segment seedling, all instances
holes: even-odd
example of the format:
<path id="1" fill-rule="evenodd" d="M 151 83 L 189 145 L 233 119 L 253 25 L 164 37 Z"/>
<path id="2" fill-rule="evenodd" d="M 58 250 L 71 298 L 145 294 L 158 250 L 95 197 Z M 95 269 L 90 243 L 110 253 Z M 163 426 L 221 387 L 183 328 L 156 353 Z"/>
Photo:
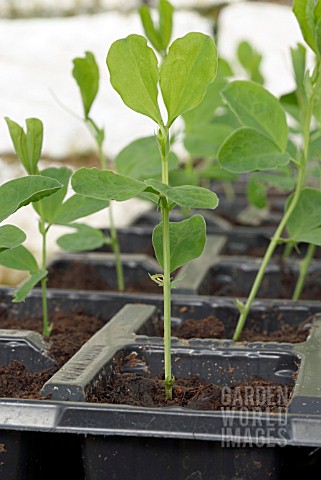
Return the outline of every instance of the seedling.
<path id="1" fill-rule="evenodd" d="M 240 315 L 233 339 L 238 340 L 253 302 L 260 286 L 268 264 L 278 243 L 307 242 L 316 245 L 321 245 L 321 191 L 305 187 L 309 154 L 311 127 L 313 119 L 319 121 L 319 106 L 321 74 L 321 39 L 320 35 L 321 15 L 321 2 L 314 4 L 313 0 L 297 0 L 294 4 L 294 11 L 305 39 L 316 55 L 316 61 L 312 74 L 304 69 L 303 63 L 298 61 L 298 57 L 301 53 L 300 48 L 295 55 L 296 75 L 300 80 L 296 100 L 301 109 L 299 116 L 303 139 L 302 146 L 297 146 L 297 154 L 289 142 L 289 130 L 284 109 L 279 101 L 260 85 L 246 81 L 235 81 L 230 83 L 222 93 L 225 100 L 243 125 L 230 135 L 219 150 L 219 161 L 225 169 L 238 173 L 261 171 L 283 168 L 291 163 L 297 171 L 294 191 L 288 200 L 284 214 L 270 242 L 260 266 L 246 303 L 237 301 Z M 287 226 L 289 238 L 281 237 Z M 311 248 L 309 247 L 307 259 L 311 257 Z"/>
<path id="2" fill-rule="evenodd" d="M 51 327 L 48 317 L 47 298 L 47 233 L 53 225 L 62 225 L 76 229 L 83 233 L 82 240 L 86 241 L 94 239 L 97 231 L 84 224 L 73 222 L 76 220 L 96 212 L 106 207 L 106 201 L 83 197 L 76 194 L 64 201 L 67 193 L 68 186 L 72 171 L 66 167 L 58 168 L 48 168 L 40 172 L 38 166 L 41 154 L 43 138 L 43 125 L 40 119 L 32 118 L 26 120 L 26 132 L 14 121 L 6 118 L 9 131 L 16 153 L 29 176 L 14 181 L 23 184 L 18 190 L 21 197 L 21 206 L 31 202 L 39 217 L 39 228 L 42 238 L 42 259 L 40 267 L 31 252 L 21 245 L 15 247 L 0 253 L 0 264 L 11 268 L 30 272 L 30 276 L 27 280 L 14 294 L 14 302 L 21 302 L 37 284 L 41 282 L 42 295 L 43 335 L 50 335 Z M 43 191 L 37 191 L 31 196 L 32 185 L 42 186 Z M 15 192 L 14 190 L 8 198 L 13 203 Z"/>
<path id="3" fill-rule="evenodd" d="M 173 42 L 160 66 L 153 50 L 148 46 L 145 38 L 139 35 L 130 35 L 113 43 L 107 55 L 107 64 L 112 85 L 129 108 L 150 118 L 157 124 L 156 137 L 161 155 L 161 181 L 154 179 L 137 180 L 132 177 L 115 173 L 110 170 L 87 169 L 82 168 L 72 176 L 72 186 L 77 193 L 100 199 L 123 201 L 137 196 L 144 192 L 152 196 L 161 209 L 162 221 L 153 231 L 153 244 L 156 257 L 164 272 L 151 278 L 163 288 L 164 302 L 164 332 L 165 390 L 167 398 L 171 398 L 174 381 L 171 365 L 171 288 L 173 284 L 171 273 L 184 264 L 202 253 L 206 239 L 206 226 L 202 215 L 195 215 L 180 222 L 169 222 L 169 214 L 175 205 L 190 208 L 215 208 L 218 203 L 216 194 L 202 187 L 183 185 L 173 187 L 169 185 L 170 132 L 175 121 L 182 113 L 195 107 L 202 101 L 207 87 L 215 78 L 217 63 L 216 47 L 211 37 L 200 33 L 191 33 Z M 167 121 L 164 121 L 159 100 L 159 87 L 167 113 Z"/>
<path id="4" fill-rule="evenodd" d="M 33 175 L 12 180 L 0 186 L 0 221 L 1 223 L 21 208 L 35 201 L 37 201 L 58 191 L 62 186 L 59 182 L 54 179 Z M 14 225 L 8 224 L 0 225 L 0 258 L 6 252 L 11 250 L 17 253 L 26 251 L 21 245 L 27 239 L 26 235 L 21 229 Z M 24 259 L 18 255 L 16 261 L 22 263 Z"/>
<path id="5" fill-rule="evenodd" d="M 80 90 L 83 106 L 84 114 L 83 121 L 88 126 L 91 133 L 95 140 L 97 146 L 101 168 L 104 169 L 108 168 L 106 157 L 103 150 L 103 146 L 105 138 L 105 130 L 99 127 L 90 114 L 92 106 L 98 93 L 100 75 L 98 66 L 94 54 L 88 50 L 83 58 L 79 57 L 73 60 L 74 67 L 72 73 Z M 119 291 L 125 291 L 125 286 L 123 268 L 121 260 L 119 242 L 114 220 L 112 202 L 108 205 L 111 239 L 102 239 L 101 247 L 105 243 L 110 243 L 115 256 L 117 281 Z"/>

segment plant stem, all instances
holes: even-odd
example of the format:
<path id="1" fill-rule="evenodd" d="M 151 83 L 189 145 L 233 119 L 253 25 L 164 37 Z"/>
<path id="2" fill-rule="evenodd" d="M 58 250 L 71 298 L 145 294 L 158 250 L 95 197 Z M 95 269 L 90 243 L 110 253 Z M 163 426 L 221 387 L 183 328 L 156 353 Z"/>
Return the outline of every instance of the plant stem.
<path id="1" fill-rule="evenodd" d="M 112 202 L 110 202 L 109 209 L 110 228 L 111 236 L 111 246 L 115 256 L 116 268 L 117 283 L 118 289 L 122 293 L 125 289 L 124 276 L 123 272 L 123 268 L 121 260 L 120 250 L 118 237 L 116 229 L 114 223 L 112 206 Z"/>
<path id="2" fill-rule="evenodd" d="M 308 159 L 308 153 L 310 141 L 311 140 L 310 133 L 310 126 L 313 110 L 315 96 L 318 88 L 319 88 L 320 78 L 321 78 L 320 71 L 321 65 L 320 60 L 318 60 L 317 69 L 317 77 L 315 82 L 313 91 L 309 101 L 304 124 L 303 127 L 303 154 L 304 162 L 306 163 Z M 298 279 L 293 293 L 292 300 L 298 300 L 302 292 L 309 267 L 315 253 L 316 247 L 315 245 L 309 244 L 305 257 L 300 263 L 300 270 Z"/>
<path id="3" fill-rule="evenodd" d="M 300 298 L 304 285 L 306 276 L 311 262 L 314 256 L 316 248 L 316 246 L 312 244 L 309 244 L 308 247 L 307 252 L 304 258 L 300 263 L 300 271 L 299 275 L 292 298 L 292 300 L 297 300 Z"/>
<path id="4" fill-rule="evenodd" d="M 285 213 L 270 242 L 260 266 L 246 303 L 240 314 L 236 329 L 233 336 L 233 340 L 236 341 L 239 339 L 249 312 L 260 286 L 267 267 L 269 262 L 270 261 L 275 249 L 279 242 L 283 231 L 295 207 L 298 200 L 302 185 L 304 176 L 304 169 L 300 169 L 298 181 L 295 192 L 292 198 L 291 204 Z"/>
<path id="5" fill-rule="evenodd" d="M 170 261 L 170 233 L 169 229 L 170 225 L 169 218 L 169 208 L 167 198 L 163 196 L 160 203 L 162 218 L 163 248 L 163 268 L 164 272 L 163 277 L 163 291 L 164 313 L 164 358 L 165 378 L 164 380 L 166 399 L 172 399 L 172 389 L 174 382 L 174 377 L 172 376 L 171 361 L 171 294 Z M 168 165 L 169 143 L 169 138 L 168 129 L 161 126 L 158 137 L 157 136 L 161 153 L 162 165 L 162 182 L 168 185 Z"/>
<path id="6" fill-rule="evenodd" d="M 48 315 L 47 296 L 47 275 L 41 281 L 42 299 L 42 303 L 43 325 L 43 336 L 49 336 L 51 332 L 51 327 L 49 323 Z M 47 230 L 45 226 L 45 222 L 41 218 L 40 222 L 39 229 L 42 236 L 42 270 L 44 271 L 46 270 L 47 256 Z"/>
<path id="7" fill-rule="evenodd" d="M 293 249 L 293 245 L 291 243 L 287 243 L 285 246 L 282 256 L 282 257 L 284 260 L 290 257 L 291 254 Z"/>
<path id="8" fill-rule="evenodd" d="M 304 182 L 306 171 L 306 166 L 308 158 L 308 154 L 310 135 L 310 129 L 313 112 L 314 100 L 319 83 L 320 76 L 319 74 L 314 86 L 313 91 L 308 101 L 307 108 L 304 119 L 303 130 L 303 148 L 301 161 L 299 167 L 299 174 L 295 190 L 291 202 L 273 236 L 267 249 L 245 305 L 240 308 L 240 314 L 236 328 L 232 340 L 237 341 L 241 334 L 249 312 L 260 286 L 267 267 L 276 247 L 280 240 L 283 231 L 298 201 Z"/>
<path id="9" fill-rule="evenodd" d="M 112 200 L 109 205 L 109 218 L 110 222 L 111 242 L 111 247 L 115 256 L 116 268 L 117 286 L 119 291 L 121 292 L 125 291 L 125 285 L 124 278 L 123 267 L 121 259 L 119 241 L 117 231 L 115 227 L 114 219 L 113 215 Z M 98 135 L 96 135 L 96 140 L 98 147 L 98 152 L 101 165 L 102 169 L 107 169 L 108 167 L 107 161 L 102 148 L 102 143 L 99 139 Z M 97 133 L 98 129 L 95 123 L 91 121 Z"/>

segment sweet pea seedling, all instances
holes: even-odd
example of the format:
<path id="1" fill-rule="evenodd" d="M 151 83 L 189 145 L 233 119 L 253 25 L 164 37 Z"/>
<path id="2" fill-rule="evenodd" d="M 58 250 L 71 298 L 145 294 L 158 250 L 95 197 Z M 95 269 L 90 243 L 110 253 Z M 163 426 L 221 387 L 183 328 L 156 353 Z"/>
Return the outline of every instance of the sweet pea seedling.
<path id="1" fill-rule="evenodd" d="M 219 160 L 225 169 L 238 173 L 273 170 L 286 167 L 290 162 L 297 170 L 294 192 L 288 199 L 284 214 L 268 246 L 246 303 L 238 302 L 240 313 L 239 320 L 233 338 L 238 341 L 253 301 L 260 286 L 268 264 L 278 244 L 284 242 L 306 242 L 316 245 L 321 245 L 321 191 L 310 188 L 304 188 L 308 169 L 309 150 L 312 120 L 319 122 L 321 92 L 320 88 L 321 78 L 321 2 L 314 4 L 313 0 L 295 0 L 294 5 L 294 12 L 299 22 L 303 36 L 316 55 L 315 65 L 311 73 L 305 69 L 305 63 L 301 46 L 293 52 L 293 56 L 298 87 L 292 98 L 291 111 L 297 119 L 302 136 L 302 146 L 293 151 L 289 138 L 289 131 L 284 110 L 281 103 L 261 86 L 252 82 L 242 81 L 231 82 L 223 92 L 224 99 L 243 125 L 229 136 L 219 151 Z M 301 267 L 301 274 L 297 291 L 301 290 L 303 280 L 314 246 L 308 248 L 307 256 Z M 289 238 L 281 237 L 287 226 Z M 284 97 L 282 103 L 286 103 Z"/>
<path id="2" fill-rule="evenodd" d="M 107 169 L 107 161 L 103 149 L 103 145 L 105 138 L 105 130 L 99 127 L 90 114 L 92 106 L 98 93 L 100 76 L 99 72 L 99 68 L 94 55 L 92 52 L 86 51 L 84 57 L 78 57 L 73 60 L 74 66 L 72 72 L 73 76 L 76 81 L 81 93 L 84 113 L 84 123 L 89 126 L 89 129 L 95 140 L 98 150 L 99 157 L 102 169 Z M 115 225 L 112 206 L 112 201 L 108 204 L 111 238 L 102 238 L 102 244 L 107 243 L 111 245 L 113 252 L 115 256 L 118 291 L 125 291 L 125 286 L 123 268 L 121 260 L 119 243 L 117 231 Z"/>
<path id="3" fill-rule="evenodd" d="M 43 124 L 39 119 L 33 118 L 26 120 L 26 132 L 14 121 L 6 118 L 11 138 L 17 155 L 29 176 L 15 181 L 25 185 L 24 190 L 22 186 L 17 188 L 20 193 L 22 205 L 32 203 L 35 210 L 39 216 L 39 228 L 42 238 L 42 260 L 40 268 L 31 252 L 21 245 L 15 247 L 0 253 L 0 264 L 11 268 L 30 272 L 30 277 L 14 294 L 14 302 L 23 301 L 31 290 L 40 282 L 42 291 L 43 335 L 49 335 L 52 327 L 49 323 L 48 316 L 46 283 L 47 279 L 47 234 L 52 225 L 63 225 L 81 231 L 91 244 L 97 236 L 97 231 L 84 224 L 74 223 L 77 219 L 85 217 L 106 207 L 106 201 L 87 198 L 76 194 L 65 200 L 72 171 L 66 167 L 56 168 L 48 168 L 39 172 L 38 165 L 41 154 L 43 138 Z M 42 186 L 42 192 L 31 195 L 33 185 Z M 8 196 L 7 202 L 11 202 L 16 192 L 12 192 L 10 197 Z M 31 197 L 23 202 L 27 192 Z"/>
<path id="4" fill-rule="evenodd" d="M 153 50 L 148 46 L 145 38 L 139 35 L 130 35 L 113 43 L 108 52 L 107 61 L 111 83 L 129 108 L 152 119 L 157 125 L 156 139 L 161 153 L 161 180 L 151 179 L 138 180 L 126 175 L 117 174 L 109 170 L 88 169 L 82 168 L 72 176 L 72 186 L 76 192 L 96 198 L 121 201 L 136 197 L 144 192 L 153 195 L 161 210 L 162 222 L 154 228 L 153 243 L 156 257 L 164 272 L 155 277 L 155 281 L 163 287 L 164 301 L 164 334 L 165 386 L 166 398 L 171 398 L 174 381 L 171 365 L 171 288 L 172 284 L 171 273 L 185 263 L 202 254 L 206 239 L 206 225 L 202 216 L 195 215 L 180 222 L 169 222 L 169 214 L 175 205 L 190 208 L 215 208 L 218 203 L 216 194 L 202 187 L 183 185 L 173 187 L 169 185 L 170 130 L 174 122 L 182 113 L 195 107 L 202 101 L 207 87 L 215 78 L 217 63 L 216 47 L 211 37 L 201 33 L 191 33 L 174 41 L 171 45 L 167 55 L 160 66 Z M 158 99 L 159 87 L 167 112 L 167 122 L 163 120 Z"/>
<path id="5" fill-rule="evenodd" d="M 167 50 L 172 36 L 173 18 L 173 14 L 174 10 L 172 5 L 166 0 L 159 0 L 158 5 L 158 26 L 152 19 L 150 9 L 147 4 L 140 7 L 139 12 L 143 28 L 146 36 L 156 51 L 160 54 L 162 58 L 165 58 L 167 54 Z"/>

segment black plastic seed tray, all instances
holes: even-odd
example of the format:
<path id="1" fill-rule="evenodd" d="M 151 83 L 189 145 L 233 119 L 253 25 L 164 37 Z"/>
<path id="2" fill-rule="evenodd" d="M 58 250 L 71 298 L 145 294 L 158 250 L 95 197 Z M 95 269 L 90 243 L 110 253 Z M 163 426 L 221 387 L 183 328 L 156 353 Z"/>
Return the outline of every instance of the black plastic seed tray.
<path id="1" fill-rule="evenodd" d="M 25 468 L 33 474 L 30 478 L 53 478 L 41 458 L 48 462 L 48 455 L 42 453 L 56 441 L 62 459 L 69 454 L 69 465 L 74 462 L 79 479 L 127 478 L 140 479 L 141 475 L 162 478 L 233 478 L 286 478 L 293 467 L 293 454 L 299 471 L 305 464 L 310 479 L 320 466 L 320 461 L 315 449 L 321 445 L 321 400 L 319 371 L 320 319 L 317 313 L 321 308 L 320 302 L 255 301 L 252 313 L 262 323 L 262 329 L 274 330 L 280 320 L 290 324 L 297 324 L 307 320 L 310 331 L 306 341 L 296 344 L 270 342 L 236 343 L 229 338 L 237 320 L 237 309 L 231 299 L 209 297 L 173 295 L 173 324 L 211 314 L 219 316 L 226 326 L 226 339 L 181 340 L 173 337 L 173 369 L 176 376 L 194 374 L 228 388 L 233 381 L 248 378 L 254 375 L 283 384 L 295 384 L 287 415 L 277 416 L 263 413 L 208 411 L 177 408 L 146 408 L 84 402 L 86 392 L 97 387 L 98 382 L 107 382 L 116 358 L 122 362 L 124 371 L 134 368 L 124 360 L 134 353 L 136 357 L 135 368 L 143 374 L 162 372 L 163 342 L 159 335 L 161 324 L 162 300 L 160 295 L 109 294 L 50 290 L 49 295 L 49 310 L 80 308 L 90 314 L 96 313 L 107 321 L 105 327 L 92 337 L 72 359 L 45 384 L 43 393 L 51 394 L 51 399 L 42 401 L 6 399 L 0 400 L 0 425 L 8 446 L 17 439 L 22 458 L 30 460 L 34 454 L 35 461 L 32 468 L 25 463 Z M 17 317 L 25 312 L 36 315 L 41 309 L 41 291 L 33 292 L 24 304 L 10 304 L 12 289 L 1 290 L 2 315 L 9 308 Z M 29 452 L 32 445 L 31 437 L 41 445 L 36 453 Z M 56 464 L 52 470 L 58 477 L 60 465 Z M 17 452 L 12 445 L 8 448 L 15 457 Z M 311 458 L 315 460 L 314 465 L 303 463 Z M 44 348 L 40 342 L 40 357 Z M 4 472 L 14 472 L 11 467 Z"/>

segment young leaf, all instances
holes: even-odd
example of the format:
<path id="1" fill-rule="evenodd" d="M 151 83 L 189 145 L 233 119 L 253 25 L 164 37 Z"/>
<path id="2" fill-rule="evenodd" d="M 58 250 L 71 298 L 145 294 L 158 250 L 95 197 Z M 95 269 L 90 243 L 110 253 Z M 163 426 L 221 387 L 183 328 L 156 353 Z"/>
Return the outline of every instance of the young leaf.
<path id="1" fill-rule="evenodd" d="M 158 64 L 156 56 L 152 49 L 148 47 L 146 39 L 139 35 L 132 34 L 124 39 L 120 39 L 113 43 L 109 50 L 107 57 L 107 64 L 110 74 L 110 80 L 113 87 L 119 94 L 126 105 L 133 110 L 149 117 L 159 124 L 163 124 L 157 100 L 158 96 L 158 83 L 159 75 Z"/>
<path id="2" fill-rule="evenodd" d="M 261 86 L 253 82 L 238 80 L 232 82 L 223 90 L 222 94 L 227 103 L 243 125 L 257 130 L 274 142 L 281 152 L 285 151 L 288 140 L 288 129 L 285 112 L 277 99 L 270 93 Z"/>
<path id="3" fill-rule="evenodd" d="M 5 225 L 0 227 L 0 253 L 7 249 L 14 248 L 18 246 L 23 243 L 26 239 L 26 235 L 22 230 L 15 226 L 11 225 Z"/>
<path id="4" fill-rule="evenodd" d="M 249 76 L 250 80 L 260 84 L 264 84 L 264 78 L 261 73 L 260 68 L 262 57 L 258 52 L 254 50 L 250 43 L 246 41 L 242 41 L 238 46 L 237 51 L 237 56 L 240 63 L 247 72 Z"/>
<path id="5" fill-rule="evenodd" d="M 43 124 L 38 118 L 30 118 L 26 120 L 26 132 L 15 122 L 7 117 L 5 118 L 13 144 L 17 155 L 29 175 L 34 175 L 38 173 L 37 165 L 40 158 L 43 140 Z"/>
<path id="6" fill-rule="evenodd" d="M 42 279 L 46 277 L 47 273 L 47 271 L 39 271 L 39 272 L 32 274 L 23 284 L 19 289 L 14 292 L 13 303 L 18 303 L 24 301 L 27 296 L 32 290 Z"/>
<path id="7" fill-rule="evenodd" d="M 67 251 L 73 252 L 77 252 L 90 251 L 100 248 L 106 243 L 106 236 L 101 230 L 90 227 L 86 225 L 78 224 L 71 224 L 70 227 L 74 227 L 78 230 L 76 232 L 64 235 L 57 239 L 57 243 L 61 248 Z"/>
<path id="8" fill-rule="evenodd" d="M 58 181 L 50 178 L 43 177 L 39 175 L 33 175 L 12 180 L 0 186 L 0 222 L 22 207 L 39 200 L 54 193 L 59 190 L 62 186 Z"/>
<path id="9" fill-rule="evenodd" d="M 166 0 L 159 0 L 159 29 L 161 41 L 162 51 L 166 51 L 171 39 L 172 34 L 173 16 L 174 7 Z"/>
<path id="10" fill-rule="evenodd" d="M 98 200 L 94 198 L 87 197 L 77 194 L 75 194 L 65 201 L 61 207 L 55 219 L 55 224 L 68 224 L 80 218 L 86 217 L 103 209 L 109 207 L 109 200 Z"/>
<path id="11" fill-rule="evenodd" d="M 303 37 L 312 50 L 317 54 L 317 48 L 315 36 L 315 14 L 314 12 L 315 4 L 314 0 L 294 0 L 293 11 L 296 17 L 300 27 Z"/>
<path id="12" fill-rule="evenodd" d="M 146 189 L 146 185 L 142 182 L 130 178 L 122 175 L 116 174 L 111 171 L 103 171 L 96 168 L 81 168 L 73 174 L 71 181 L 72 186 L 75 192 L 93 198 L 104 200 L 109 200 L 124 201 L 137 196 Z"/>
<path id="13" fill-rule="evenodd" d="M 243 127 L 237 130 L 227 138 L 221 147 L 218 153 L 218 158 L 221 165 L 226 170 L 237 173 L 241 173 L 250 172 L 258 170 L 270 170 L 289 164 L 290 158 L 288 152 L 282 153 L 272 141 L 255 129 Z"/>
<path id="14" fill-rule="evenodd" d="M 170 41 L 172 32 L 172 26 L 173 8 L 171 4 L 166 0 L 159 0 L 158 8 L 159 16 L 159 23 L 158 27 L 155 26 L 153 21 L 151 17 L 150 9 L 146 4 L 139 8 L 139 12 L 144 31 L 146 36 L 151 43 L 153 45 L 157 52 L 161 53 L 166 52 L 166 50 Z"/>
<path id="15" fill-rule="evenodd" d="M 153 179 L 145 180 L 146 184 L 161 194 L 166 196 L 172 202 L 183 207 L 194 208 L 208 208 L 213 209 L 217 207 L 218 203 L 218 199 L 215 193 L 207 189 L 198 186 L 186 185 L 174 187 L 171 187 L 158 181 Z"/>
<path id="16" fill-rule="evenodd" d="M 94 56 L 92 52 L 86 51 L 84 58 L 78 57 L 73 60 L 74 67 L 72 71 L 72 74 L 76 81 L 80 90 L 81 95 L 84 109 L 84 114 L 86 119 L 88 118 L 90 110 L 95 99 L 97 95 L 99 86 L 99 69 L 96 61 Z"/>
<path id="17" fill-rule="evenodd" d="M 30 251 L 25 248 L 25 247 L 21 245 L 14 248 L 8 249 L 0 253 L 0 264 L 6 267 L 16 270 L 29 271 L 31 274 L 39 272 L 39 268 L 37 262 L 35 258 Z"/>
<path id="18" fill-rule="evenodd" d="M 150 136 L 137 139 L 125 147 L 117 156 L 115 160 L 116 169 L 118 173 L 125 175 L 138 180 L 143 180 L 152 177 L 160 177 L 162 168 L 159 148 L 155 136 Z M 170 171 L 174 169 L 178 166 L 178 157 L 172 152 L 170 152 L 168 161 L 170 162 L 168 166 Z"/>
<path id="19" fill-rule="evenodd" d="M 256 177 L 252 176 L 249 180 L 247 187 L 247 197 L 250 203 L 257 208 L 261 209 L 267 207 L 267 190 L 266 185 L 262 182 Z"/>
<path id="20" fill-rule="evenodd" d="M 321 236 L 318 235 L 321 233 L 321 191 L 313 188 L 305 188 L 300 193 L 299 199 L 288 221 L 287 226 L 290 238 L 298 242 L 303 242 L 307 241 L 309 244 L 313 237 L 313 244 L 321 245 Z M 291 200 L 292 196 L 288 199 L 287 208 Z"/>
<path id="21" fill-rule="evenodd" d="M 157 52 L 162 52 L 163 47 L 162 46 L 162 42 L 160 36 L 160 32 L 155 28 L 148 5 L 144 5 L 140 7 L 139 12 L 143 28 L 146 36 L 153 46 Z"/>
<path id="22" fill-rule="evenodd" d="M 216 110 L 220 107 L 224 107 L 224 102 L 220 93 L 227 83 L 226 78 L 217 76 L 214 82 L 210 83 L 207 88 L 205 95 L 203 99 L 199 105 L 191 110 L 189 110 L 182 114 L 185 125 L 186 131 L 194 131 L 194 129 L 198 127 L 201 128 L 202 125 L 206 125 L 213 121 Z"/>
<path id="23" fill-rule="evenodd" d="M 219 148 L 226 139 L 233 131 L 231 127 L 224 125 L 218 125 L 211 123 L 197 126 L 192 130 L 187 130 L 184 139 L 184 145 L 187 150 L 193 157 L 208 158 L 216 158 Z"/>
<path id="24" fill-rule="evenodd" d="M 56 223 L 54 222 L 60 210 L 63 201 L 66 195 L 70 178 L 72 174 L 72 170 L 65 167 L 57 168 L 51 167 L 53 168 L 48 168 L 40 172 L 41 176 L 54 179 L 58 181 L 62 186 L 62 188 L 51 196 L 41 200 L 40 202 L 34 203 L 33 207 L 36 211 L 44 220 L 50 224 Z"/>
<path id="25" fill-rule="evenodd" d="M 170 271 L 172 272 L 186 263 L 198 257 L 202 254 L 206 240 L 206 226 L 204 218 L 200 215 L 195 215 L 180 222 L 170 222 L 169 226 L 170 232 L 170 243 L 171 247 L 170 258 Z M 163 250 L 162 227 L 162 222 L 154 228 L 152 239 L 156 258 L 163 269 Z"/>
<path id="26" fill-rule="evenodd" d="M 168 54 L 161 66 L 160 73 L 160 85 L 164 101 L 168 114 L 168 118 L 167 125 L 170 126 L 179 115 L 197 106 L 202 100 L 205 94 L 207 87 L 215 78 L 217 67 L 217 54 L 215 45 L 213 40 L 210 36 L 200 33 L 192 32 L 174 41 L 170 47 Z"/>

